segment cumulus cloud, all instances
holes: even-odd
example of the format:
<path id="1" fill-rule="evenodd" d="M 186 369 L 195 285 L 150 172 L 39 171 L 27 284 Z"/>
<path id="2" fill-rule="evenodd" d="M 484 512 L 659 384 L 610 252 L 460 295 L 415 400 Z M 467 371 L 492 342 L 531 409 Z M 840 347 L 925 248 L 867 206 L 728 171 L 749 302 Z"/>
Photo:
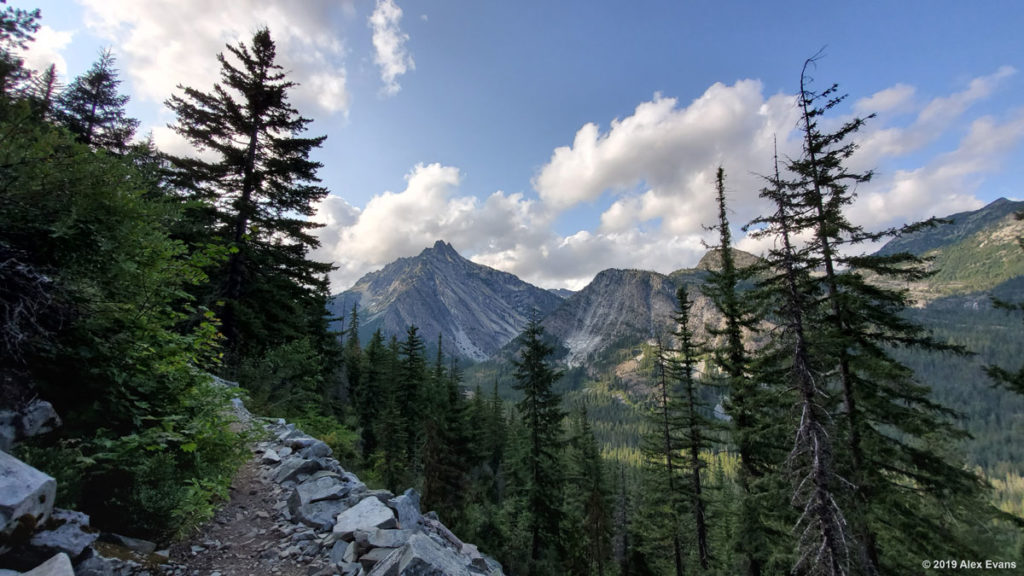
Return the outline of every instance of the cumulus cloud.
<path id="1" fill-rule="evenodd" d="M 354 207 L 337 196 L 328 196 L 319 206 L 315 219 L 325 225 L 319 233 L 321 247 L 315 257 L 335 262 L 341 267 L 331 279 L 336 289 L 349 286 L 365 273 L 379 268 L 400 257 L 414 255 L 440 239 L 448 241 L 464 254 L 495 253 L 514 248 L 516 241 L 530 241 L 533 203 L 519 194 L 508 194 L 498 191 L 482 200 L 474 196 L 457 194 L 462 175 L 457 168 L 434 163 L 416 165 L 406 176 L 406 188 L 399 192 L 386 191 L 373 197 L 362 210 Z"/>
<path id="2" fill-rule="evenodd" d="M 225 51 L 225 45 L 248 41 L 259 26 L 268 26 L 277 45 L 277 61 L 299 85 L 292 99 L 299 108 L 315 107 L 327 113 L 347 113 L 350 103 L 344 63 L 345 47 L 333 29 L 340 18 L 351 17 L 351 0 L 339 4 L 330 0 L 313 0 L 295 3 L 282 1 L 243 0 L 218 4 L 214 10 L 205 0 L 156 0 L 140 3 L 129 0 L 82 0 L 86 13 L 86 23 L 91 29 L 117 46 L 121 65 L 132 83 L 135 93 L 143 100 L 162 102 L 174 93 L 178 84 L 207 90 L 218 80 L 220 67 L 214 56 Z"/>
<path id="3" fill-rule="evenodd" d="M 659 216 L 672 232 L 683 233 L 693 231 L 711 203 L 713 173 L 721 163 L 740 189 L 755 189 L 756 178 L 750 172 L 765 172 L 771 157 L 775 136 L 782 145 L 797 120 L 792 97 L 781 95 L 764 99 L 760 82 L 744 79 L 731 86 L 716 83 L 688 106 L 681 107 L 676 99 L 655 95 L 653 100 L 640 104 L 629 117 L 612 121 L 609 130 L 603 134 L 593 122 L 584 126 L 576 133 L 572 146 L 558 147 L 534 179 L 534 187 L 547 206 L 556 211 L 566 210 L 577 204 L 596 200 L 607 194 L 622 196 L 602 218 L 608 232 L 628 225 L 627 213 L 643 221 Z M 635 197 L 638 185 L 646 187 L 641 196 Z"/>
<path id="4" fill-rule="evenodd" d="M 67 65 L 61 53 L 71 41 L 74 35 L 74 31 L 58 31 L 44 24 L 34 35 L 35 40 L 30 44 L 22 56 L 29 68 L 40 71 L 46 70 L 51 64 L 55 66 L 56 71 L 59 75 L 67 77 Z"/>
<path id="5" fill-rule="evenodd" d="M 1024 140 L 1024 111 L 1019 111 L 1001 123 L 990 115 L 974 120 L 956 149 L 938 156 L 920 168 L 897 171 L 868 187 L 852 210 L 853 218 L 863 223 L 893 224 L 911 219 L 921 219 L 931 216 L 942 216 L 961 211 L 977 209 L 984 204 L 976 195 L 986 175 L 998 169 L 1008 154 Z"/>
<path id="6" fill-rule="evenodd" d="M 407 50 L 405 44 L 410 37 L 401 31 L 399 25 L 403 12 L 392 0 L 377 0 L 375 9 L 369 19 L 369 24 L 373 32 L 372 41 L 375 51 L 375 62 L 380 69 L 381 80 L 384 84 L 383 93 L 389 96 L 396 94 L 400 91 L 401 87 L 396 79 L 411 70 L 415 70 L 415 62 Z"/>
<path id="7" fill-rule="evenodd" d="M 706 249 L 703 242 L 715 242 L 703 226 L 716 222 L 714 178 L 718 165 L 725 167 L 734 237 L 742 249 L 761 254 L 772 244 L 770 239 L 752 240 L 738 228 L 770 208 L 757 196 L 777 145 L 781 158 L 796 157 L 802 151 L 794 95 L 781 94 L 765 97 L 760 82 L 744 79 L 732 85 L 715 84 L 688 105 L 657 94 L 626 117 L 612 120 L 604 131 L 595 121 L 580 127 L 567 146 L 556 148 L 532 180 L 538 197 L 500 192 L 480 198 L 460 192 L 461 174 L 457 168 L 438 164 L 418 165 L 407 175 L 405 190 L 378 194 L 361 211 L 339 198 L 328 198 L 321 206 L 323 257 L 338 262 L 343 268 L 333 277 L 336 290 L 346 288 L 364 274 L 402 256 L 413 256 L 439 238 L 449 241 L 463 254 L 479 263 L 511 272 L 541 287 L 583 288 L 602 268 L 639 268 L 666 272 L 694 265 Z M 1024 140 L 1024 110 L 1000 117 L 969 118 L 970 106 L 991 94 L 1013 72 L 1006 68 L 974 80 L 962 91 L 927 100 L 913 86 L 896 85 L 853 104 L 853 112 L 879 114 L 856 138 L 862 145 L 853 162 L 884 167 L 872 182 L 861 185 L 849 217 L 869 229 L 980 207 L 978 188 Z M 965 133 L 950 149 L 925 161 L 919 168 L 884 170 L 885 162 L 942 140 L 954 129 Z M 605 207 L 599 220 L 568 234 L 556 234 L 554 225 L 580 205 L 601 202 Z"/>

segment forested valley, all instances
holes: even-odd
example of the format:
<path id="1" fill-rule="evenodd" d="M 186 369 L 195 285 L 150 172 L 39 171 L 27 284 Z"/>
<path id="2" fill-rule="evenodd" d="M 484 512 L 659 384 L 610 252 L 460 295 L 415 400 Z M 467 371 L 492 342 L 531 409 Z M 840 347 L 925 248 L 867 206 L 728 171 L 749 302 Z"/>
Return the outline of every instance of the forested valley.
<path id="1" fill-rule="evenodd" d="M 172 128 L 202 154 L 180 157 L 159 151 L 126 114 L 114 56 L 104 51 L 88 71 L 61 87 L 54 70 L 29 71 L 17 55 L 39 28 L 39 13 L 5 7 L 0 18 L 0 341 L 0 405 L 18 406 L 37 396 L 52 402 L 65 423 L 59 432 L 16 444 L 14 454 L 60 481 L 60 505 L 88 512 L 97 524 L 158 541 L 184 540 L 213 515 L 254 438 L 232 431 L 225 407 L 239 393 L 254 414 L 287 418 L 330 445 L 338 459 L 372 486 L 398 492 L 413 486 L 453 531 L 499 560 L 507 573 L 520 575 L 771 574 L 917 574 L 925 560 L 957 558 L 1020 562 L 1024 555 L 1024 486 L 1019 422 L 987 422 L 973 441 L 964 430 L 991 414 L 993 397 L 968 394 L 956 381 L 981 381 L 1019 406 L 1024 389 L 1017 340 L 971 330 L 961 302 L 918 309 L 903 284 L 933 277 L 926 258 L 909 252 L 866 253 L 863 247 L 942 224 L 934 221 L 874 232 L 850 223 L 848 212 L 858 186 L 872 177 L 847 168 L 865 118 L 826 123 L 845 97 L 836 85 L 814 86 L 804 73 L 796 101 L 804 147 L 799 158 L 773 158 L 759 195 L 771 210 L 750 222 L 730 223 L 728 172 L 751 168 L 724 164 L 716 177 L 717 220 L 706 223 L 715 234 L 718 264 L 676 290 L 671 332 L 623 347 L 641 368 L 643 387 L 626 389 L 605 366 L 566 366 L 558 361 L 561 343 L 546 332 L 536 312 L 495 362 L 471 363 L 446 353 L 445 341 L 426 341 L 417 326 L 360 339 L 361 308 L 328 317 L 330 262 L 315 262 L 314 204 L 328 194 L 309 155 L 324 141 L 288 99 L 297 82 L 278 65 L 270 29 L 217 55 L 221 81 L 213 87 L 181 87 L 166 104 L 176 116 Z M 1017 289 L 984 312 L 988 322 L 1019 331 L 1024 304 Z M 738 262 L 732 236 L 738 225 L 769 242 L 763 257 Z M 696 297 L 711 301 L 717 321 L 701 326 L 690 314 Z M 975 370 L 960 361 L 981 348 L 999 360 Z M 239 384 L 241 391 L 213 385 L 210 374 Z"/>

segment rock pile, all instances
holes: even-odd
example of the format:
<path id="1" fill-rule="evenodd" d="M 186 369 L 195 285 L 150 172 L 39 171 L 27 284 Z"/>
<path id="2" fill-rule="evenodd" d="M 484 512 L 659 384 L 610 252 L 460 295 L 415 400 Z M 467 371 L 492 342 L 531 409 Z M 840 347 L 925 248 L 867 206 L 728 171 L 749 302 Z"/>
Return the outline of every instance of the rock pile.
<path id="1" fill-rule="evenodd" d="M 385 490 L 371 490 L 354 475 L 344 470 L 336 460 L 330 458 L 331 450 L 326 444 L 307 435 L 293 425 L 278 421 L 265 426 L 273 436 L 271 440 L 258 443 L 255 449 L 265 478 L 280 488 L 281 498 L 277 507 L 281 520 L 292 525 L 288 538 L 289 546 L 276 554 L 294 555 L 301 559 L 328 561 L 319 573 L 346 576 L 477 575 L 498 576 L 503 574 L 500 564 L 479 552 L 475 546 L 462 542 L 431 513 L 421 514 L 418 492 L 411 489 L 397 496 Z"/>
<path id="2" fill-rule="evenodd" d="M 397 496 L 386 490 L 372 490 L 332 458 L 330 447 L 282 420 L 268 421 L 253 418 L 238 401 L 233 407 L 241 424 L 257 431 L 262 425 L 267 437 L 252 447 L 254 458 L 236 477 L 231 504 L 219 511 L 203 537 L 190 545 L 178 545 L 172 550 L 157 551 L 153 543 L 99 531 L 90 526 L 87 514 L 53 508 L 57 485 L 52 478 L 0 450 L 0 576 L 24 575 L 41 576 L 223 576 L 269 574 L 276 576 L 504 576 L 500 564 L 459 539 L 432 513 L 421 513 L 418 493 L 412 488 Z"/>

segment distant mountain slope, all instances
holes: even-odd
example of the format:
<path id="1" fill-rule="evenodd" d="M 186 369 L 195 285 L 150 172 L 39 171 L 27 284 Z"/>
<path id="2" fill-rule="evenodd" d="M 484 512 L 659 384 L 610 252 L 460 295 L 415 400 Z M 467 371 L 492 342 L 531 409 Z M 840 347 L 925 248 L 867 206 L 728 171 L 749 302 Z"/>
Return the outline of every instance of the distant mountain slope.
<path id="1" fill-rule="evenodd" d="M 690 298 L 694 303 L 691 314 L 696 332 L 703 333 L 703 323 L 716 319 L 713 304 L 699 291 L 699 284 L 703 283 L 707 273 L 701 270 L 698 274 L 682 273 L 673 277 L 649 271 L 609 269 L 601 272 L 583 289 L 568 298 L 541 322 L 548 333 L 559 339 L 568 351 L 565 360 L 568 367 L 577 366 L 597 360 L 607 352 L 661 337 L 667 337 L 674 328 L 672 316 L 676 307 L 676 290 L 686 284 Z"/>
<path id="2" fill-rule="evenodd" d="M 945 217 L 951 222 L 895 239 L 886 244 L 878 253 L 883 255 L 904 251 L 934 259 L 928 266 L 936 273 L 926 280 L 906 286 L 920 300 L 924 302 L 947 296 L 990 290 L 1007 281 L 1024 274 L 1024 253 L 1016 240 L 1024 234 L 1024 222 L 1015 218 L 1015 212 L 1024 210 L 1024 202 L 1014 202 L 1004 199 L 999 199 L 977 211 L 960 213 Z"/>
<path id="3" fill-rule="evenodd" d="M 926 229 L 890 241 L 877 252 L 881 255 L 893 254 L 899 252 L 908 252 L 918 255 L 922 255 L 930 251 L 950 246 L 997 225 L 1016 212 L 1024 209 L 1024 202 L 1014 202 L 1001 197 L 979 210 L 959 213 L 943 217 L 949 223 Z"/>
<path id="4" fill-rule="evenodd" d="M 433 247 L 425 249 L 416 257 L 402 258 L 362 278 L 350 289 L 334 297 L 329 304 L 329 312 L 336 316 L 348 316 L 353 305 L 357 305 L 360 316 L 361 338 L 366 339 L 378 327 L 386 334 L 403 335 L 409 325 L 416 325 L 427 344 L 432 345 L 440 334 L 443 339 L 444 353 L 456 357 L 482 361 L 516 336 L 524 327 L 533 309 L 542 317 L 562 303 L 562 298 L 550 292 L 527 283 L 513 275 L 471 262 L 459 255 L 451 245 L 438 240 Z"/>

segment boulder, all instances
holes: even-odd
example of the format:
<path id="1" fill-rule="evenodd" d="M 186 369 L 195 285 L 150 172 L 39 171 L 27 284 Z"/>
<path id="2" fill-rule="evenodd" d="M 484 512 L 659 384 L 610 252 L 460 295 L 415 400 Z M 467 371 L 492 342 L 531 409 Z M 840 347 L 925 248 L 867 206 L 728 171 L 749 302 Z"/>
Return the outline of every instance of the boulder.
<path id="1" fill-rule="evenodd" d="M 31 537 L 29 544 L 50 554 L 61 552 L 72 558 L 77 557 L 99 537 L 98 532 L 90 527 L 88 515 L 80 512 L 60 509 L 55 509 L 46 525 L 46 529 L 38 531 Z"/>
<path id="2" fill-rule="evenodd" d="M 390 507 L 395 510 L 398 518 L 400 528 L 407 529 L 414 529 L 420 525 L 422 518 L 420 510 L 420 494 L 414 489 L 410 488 L 401 495 L 391 499 L 387 502 Z"/>
<path id="3" fill-rule="evenodd" d="M 332 564 L 337 564 L 345 562 L 347 548 L 354 543 L 347 543 L 343 541 L 338 541 L 333 544 L 329 554 L 329 558 Z"/>
<path id="4" fill-rule="evenodd" d="M 381 560 L 368 572 L 367 576 L 468 576 L 472 574 L 466 566 L 464 560 L 459 555 L 435 542 L 429 537 L 421 533 L 416 533 L 405 545 Z"/>
<path id="5" fill-rule="evenodd" d="M 332 455 L 333 451 L 327 444 L 319 440 L 315 440 L 315 441 L 299 450 L 299 455 L 305 458 L 324 458 Z"/>
<path id="6" fill-rule="evenodd" d="M 320 476 L 315 478 L 311 477 L 294 488 L 287 502 L 293 518 L 310 527 L 323 530 L 329 530 L 334 525 L 336 516 L 349 506 L 341 500 L 351 491 L 351 486 L 332 476 Z"/>
<path id="7" fill-rule="evenodd" d="M 359 562 L 365 571 L 370 571 L 377 564 L 388 557 L 396 549 L 388 548 L 373 548 L 359 558 Z"/>
<path id="8" fill-rule="evenodd" d="M 424 518 L 424 524 L 427 529 L 439 536 L 446 545 L 450 545 L 455 550 L 462 550 L 464 544 L 454 533 L 438 520 L 430 518 Z"/>
<path id="9" fill-rule="evenodd" d="M 0 542 L 6 543 L 27 540 L 32 532 L 47 521 L 52 513 L 56 490 L 56 481 L 51 477 L 24 463 L 5 452 L 0 451 Z M 0 544 L 0 555 L 11 549 L 4 544 Z"/>
<path id="10" fill-rule="evenodd" d="M 46 401 L 35 399 L 22 409 L 21 426 L 21 437 L 32 437 L 48 433 L 58 428 L 62 425 L 62 421 L 52 405 L 52 404 Z"/>
<path id="11" fill-rule="evenodd" d="M 370 531 L 377 527 L 386 529 L 395 528 L 397 524 L 393 511 L 376 498 L 366 498 L 354 506 L 339 514 L 332 533 L 341 540 L 350 541 L 354 538 L 353 533 L 358 530 Z"/>
<path id="12" fill-rule="evenodd" d="M 65 553 L 59 553 L 37 567 L 23 574 L 22 576 L 75 576 L 70 559 Z"/>
<path id="13" fill-rule="evenodd" d="M 281 463 L 281 458 L 275 450 L 269 448 L 265 450 L 265 451 L 261 459 L 261 464 L 268 465 L 275 465 Z"/>
<path id="14" fill-rule="evenodd" d="M 415 532 L 413 530 L 401 529 L 378 529 L 370 532 L 367 536 L 367 541 L 370 547 L 397 548 L 405 545 Z"/>
<path id="15" fill-rule="evenodd" d="M 309 476 L 323 467 L 316 461 L 297 457 L 290 457 L 282 462 L 278 468 L 274 476 L 274 481 L 279 484 L 292 480 L 297 480 L 302 475 Z"/>
<path id="16" fill-rule="evenodd" d="M 346 502 L 339 500 L 323 500 L 303 505 L 291 513 L 294 520 L 306 525 L 317 530 L 331 530 L 335 523 L 335 518 L 343 511 L 347 508 Z"/>

